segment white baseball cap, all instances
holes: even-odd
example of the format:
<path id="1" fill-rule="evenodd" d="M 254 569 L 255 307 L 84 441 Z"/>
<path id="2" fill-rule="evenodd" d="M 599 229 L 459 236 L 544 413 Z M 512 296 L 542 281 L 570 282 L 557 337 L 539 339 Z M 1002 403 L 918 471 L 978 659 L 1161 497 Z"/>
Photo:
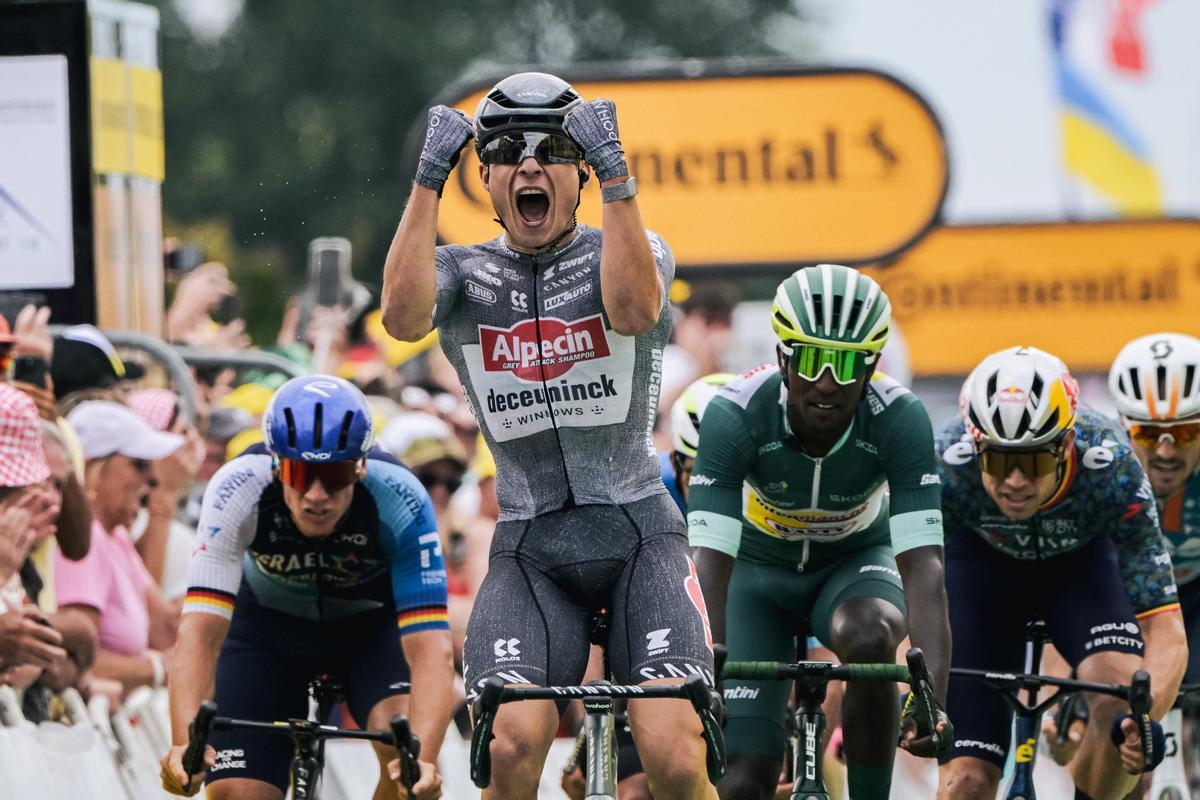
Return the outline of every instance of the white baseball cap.
<path id="1" fill-rule="evenodd" d="M 114 401 L 85 401 L 74 408 L 66 418 L 77 434 L 86 460 L 102 458 L 118 453 L 129 458 L 151 461 L 162 459 L 176 452 L 184 443 L 184 438 L 180 435 L 156 431 L 131 409 Z"/>

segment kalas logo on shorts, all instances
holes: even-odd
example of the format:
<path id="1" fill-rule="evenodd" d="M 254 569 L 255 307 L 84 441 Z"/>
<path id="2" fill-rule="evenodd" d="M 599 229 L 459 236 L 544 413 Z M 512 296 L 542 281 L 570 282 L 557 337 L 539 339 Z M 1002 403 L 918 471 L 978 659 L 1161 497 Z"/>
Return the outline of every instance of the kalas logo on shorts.
<path id="1" fill-rule="evenodd" d="M 479 330 L 484 369 L 488 372 L 510 372 L 520 379 L 530 381 L 550 380 L 567 372 L 576 362 L 608 357 L 610 352 L 601 315 L 597 314 L 580 320 L 568 321 L 551 317 L 543 317 L 539 320 L 525 320 L 507 329 L 480 325 Z M 540 343 L 538 337 L 539 324 L 541 336 Z"/>

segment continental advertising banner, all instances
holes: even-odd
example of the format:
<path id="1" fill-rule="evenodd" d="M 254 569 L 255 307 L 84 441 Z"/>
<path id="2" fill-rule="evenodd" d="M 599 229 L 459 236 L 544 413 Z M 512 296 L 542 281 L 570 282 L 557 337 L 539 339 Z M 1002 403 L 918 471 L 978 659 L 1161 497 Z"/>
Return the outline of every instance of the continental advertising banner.
<path id="1" fill-rule="evenodd" d="M 863 263 L 892 257 L 921 237 L 937 219 L 948 185 L 947 155 L 940 124 L 927 104 L 911 89 L 893 77 L 875 71 L 778 69 L 768 73 L 730 74 L 704 64 L 699 75 L 592 76 L 564 74 L 586 100 L 601 97 L 615 100 L 622 139 L 631 171 L 639 180 L 639 205 L 647 226 L 665 236 L 680 265 L 765 265 L 828 261 Z M 490 199 L 480 183 L 479 161 L 470 146 L 445 189 L 439 216 L 439 236 L 443 241 L 461 243 L 491 240 L 499 231 Z M 449 92 L 448 103 L 473 115 L 480 98 L 496 81 L 486 80 Z M 584 189 L 579 220 L 596 226 L 602 217 L 599 191 L 594 181 Z M 424 116 L 416 126 L 424 133 Z"/>
<path id="2" fill-rule="evenodd" d="M 1180 220 L 941 227 L 893 264 L 867 270 L 888 291 L 897 321 L 906 339 L 914 374 L 965 374 L 986 355 L 1012 345 L 1029 344 L 1056 354 L 1075 371 L 1106 370 L 1121 347 L 1135 337 L 1164 329 L 1200 335 L 1200 220 Z"/>

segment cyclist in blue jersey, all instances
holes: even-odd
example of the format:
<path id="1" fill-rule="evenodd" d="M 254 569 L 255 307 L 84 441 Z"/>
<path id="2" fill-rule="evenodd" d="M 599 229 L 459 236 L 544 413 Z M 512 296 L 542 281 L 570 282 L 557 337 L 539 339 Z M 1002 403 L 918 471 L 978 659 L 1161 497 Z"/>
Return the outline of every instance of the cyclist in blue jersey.
<path id="1" fill-rule="evenodd" d="M 1014 347 L 986 357 L 965 380 L 960 399 L 961 418 L 943 430 L 936 443 L 946 537 L 946 581 L 954 642 L 953 667 L 1018 671 L 1022 665 L 1025 621 L 1038 614 L 1046 621 L 1052 642 L 1083 681 L 1126 684 L 1137 668 L 1152 675 L 1153 719 L 1161 719 L 1174 700 L 1187 656 L 1175 585 L 1147 475 L 1118 430 L 1102 416 L 1078 406 L 1078 387 L 1061 360 L 1036 348 Z M 1000 697 L 969 683 L 952 681 L 946 708 L 957 724 L 954 746 L 942 761 L 940 798 L 994 798 L 1009 747 L 1011 714 Z M 1071 766 L 1077 798 L 1122 798 L 1132 788 L 1143 766 L 1137 727 L 1118 699 L 1087 694 L 1091 718 Z M 1123 742 L 1118 756 L 1109 739 L 1115 733 Z"/>
<path id="2" fill-rule="evenodd" d="M 396 338 L 414 340 L 434 329 L 461 382 L 495 461 L 499 519 L 491 542 L 489 567 L 472 609 L 463 657 L 468 698 L 492 675 L 514 684 L 559 685 L 576 683 L 586 672 L 592 614 L 606 608 L 612 618 L 606 648 L 614 679 L 622 683 L 679 683 L 694 673 L 712 682 L 711 640 L 680 513 L 662 483 L 651 436 L 660 394 L 663 355 L 673 322 L 667 291 L 674 273 L 674 257 L 663 238 L 643 227 L 635 184 L 622 150 L 614 104 L 604 99 L 583 100 L 567 82 L 546 73 L 519 73 L 501 81 L 479 101 L 474 118 L 443 105 L 432 108 L 413 188 L 384 265 L 382 313 L 385 327 Z M 711 797 L 699 720 L 687 704 L 632 700 L 628 717 L 655 798 Z M 531 797 L 536 790 L 558 720 L 553 702 L 506 704 L 495 718 L 490 798 Z M 504 233 L 480 244 L 436 244 L 440 192 L 470 138 L 480 159 L 479 176 Z M 577 224 L 574 211 L 594 170 L 603 202 L 602 228 Z"/>
<path id="3" fill-rule="evenodd" d="M 291 379 L 276 391 L 262 419 L 268 454 L 252 453 L 235 458 L 215 473 L 206 490 L 189 571 L 189 585 L 171 668 L 170 697 L 173 746 L 164 759 L 163 786 L 176 794 L 194 794 L 206 777 L 209 799 L 281 800 L 287 789 L 291 748 L 286 739 L 257 732 L 213 732 L 206 757 L 207 773 L 188 781 L 180 761 L 187 741 L 187 725 L 203 700 L 212 696 L 225 716 L 272 721 L 306 716 L 306 683 L 318 674 L 331 674 L 343 684 L 350 712 L 359 726 L 385 730 L 393 714 L 406 714 L 421 742 L 421 779 L 412 789 L 418 800 L 434 800 L 441 794 L 436 759 L 452 710 L 453 661 L 447 614 L 446 576 L 431 499 L 416 478 L 403 467 L 369 457 L 373 436 L 370 407 L 361 392 L 343 379 L 319 375 Z M 397 785 L 382 780 L 374 797 L 399 797 Z M 395 750 L 376 747 L 384 775 Z M 394 684 L 412 680 L 412 697 L 401 695 Z"/>

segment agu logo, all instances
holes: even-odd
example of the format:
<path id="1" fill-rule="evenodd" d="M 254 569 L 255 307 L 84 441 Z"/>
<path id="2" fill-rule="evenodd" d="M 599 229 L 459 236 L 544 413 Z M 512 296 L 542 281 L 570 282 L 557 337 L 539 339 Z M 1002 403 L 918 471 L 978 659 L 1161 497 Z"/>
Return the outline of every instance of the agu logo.
<path id="1" fill-rule="evenodd" d="M 484 370 L 488 372 L 508 372 L 525 381 L 549 380 L 567 373 L 576 362 L 608 357 L 610 350 L 601 315 L 597 314 L 580 320 L 570 321 L 549 317 L 540 318 L 540 340 L 538 320 L 525 320 L 505 329 L 481 325 L 479 331 Z"/>

